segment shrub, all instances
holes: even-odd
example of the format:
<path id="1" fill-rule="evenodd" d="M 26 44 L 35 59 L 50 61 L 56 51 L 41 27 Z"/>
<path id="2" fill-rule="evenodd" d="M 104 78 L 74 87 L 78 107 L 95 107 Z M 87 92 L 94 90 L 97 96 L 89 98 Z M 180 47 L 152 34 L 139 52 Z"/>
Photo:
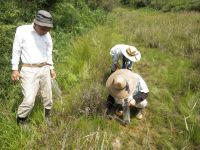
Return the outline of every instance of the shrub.
<path id="1" fill-rule="evenodd" d="M 77 3 L 69 3 L 68 1 L 64 1 L 60 3 L 57 3 L 54 8 L 54 14 L 53 14 L 55 22 L 55 26 L 63 30 L 68 32 L 72 32 L 76 34 L 79 34 L 86 30 L 90 29 L 97 24 L 105 21 L 105 14 L 103 11 L 99 10 L 95 10 L 91 11 L 89 7 L 84 3 L 83 2 L 81 3 L 75 4 Z"/>
<path id="2" fill-rule="evenodd" d="M 54 12 L 54 17 L 53 15 L 55 22 L 55 26 L 58 26 L 68 31 L 72 31 L 75 25 L 76 26 L 78 23 L 78 19 L 80 14 L 78 14 L 78 12 L 75 8 L 71 3 L 66 2 L 63 4 L 64 3 L 59 3 L 55 5 Z"/>
<path id="3" fill-rule="evenodd" d="M 94 10 L 98 8 L 101 8 L 107 11 L 111 11 L 115 6 L 119 4 L 119 0 L 86 0 L 86 4 L 92 9 Z"/>
<path id="4" fill-rule="evenodd" d="M 17 3 L 18 2 L 14 1 L 10 0 L 12 1 L 0 1 L 0 23 L 9 24 L 16 23 L 19 18 L 21 11 L 19 7 L 18 9 Z"/>
<path id="5" fill-rule="evenodd" d="M 6 100 L 7 95 L 9 95 L 10 90 L 9 90 L 12 84 L 11 83 L 10 75 L 11 71 L 11 64 L 10 66 L 12 43 L 14 35 L 15 27 L 16 26 L 1 25 L 0 28 L 0 44 L 1 42 L 0 49 L 0 58 L 1 56 L 0 65 L 0 70 L 1 70 L 0 74 L 1 78 L 0 83 L 1 87 L 0 94 L 0 98 L 4 100 Z"/>

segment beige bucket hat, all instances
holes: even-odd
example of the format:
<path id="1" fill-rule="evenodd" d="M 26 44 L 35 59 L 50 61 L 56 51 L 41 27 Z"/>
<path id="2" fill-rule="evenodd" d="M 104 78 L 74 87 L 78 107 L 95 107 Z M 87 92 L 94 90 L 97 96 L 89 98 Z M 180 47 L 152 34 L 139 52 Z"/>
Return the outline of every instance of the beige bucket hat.
<path id="1" fill-rule="evenodd" d="M 122 49 L 122 54 L 128 59 L 134 62 L 136 62 L 140 60 L 141 58 L 141 53 L 135 48 L 137 47 L 131 46 L 130 46 L 126 49 Z"/>
<path id="2" fill-rule="evenodd" d="M 110 94 L 112 96 L 118 99 L 123 99 L 127 98 L 133 93 L 136 88 L 136 84 L 137 82 L 136 77 L 133 72 L 127 69 L 120 69 L 111 74 L 109 78 L 107 79 L 106 83 L 106 87 L 107 87 Z"/>

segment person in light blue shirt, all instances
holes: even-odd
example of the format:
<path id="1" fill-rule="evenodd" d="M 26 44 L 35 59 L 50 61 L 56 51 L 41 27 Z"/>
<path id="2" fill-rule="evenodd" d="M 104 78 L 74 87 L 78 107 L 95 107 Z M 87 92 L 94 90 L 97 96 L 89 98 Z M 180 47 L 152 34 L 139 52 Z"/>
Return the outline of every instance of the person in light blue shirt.
<path id="1" fill-rule="evenodd" d="M 111 73 L 112 73 L 118 69 L 127 69 L 132 70 L 132 68 L 135 62 L 136 62 L 140 61 L 141 57 L 141 53 L 138 51 L 136 47 L 128 45 L 122 44 L 118 44 L 114 46 L 113 46 L 110 51 L 110 54 L 112 58 Z"/>

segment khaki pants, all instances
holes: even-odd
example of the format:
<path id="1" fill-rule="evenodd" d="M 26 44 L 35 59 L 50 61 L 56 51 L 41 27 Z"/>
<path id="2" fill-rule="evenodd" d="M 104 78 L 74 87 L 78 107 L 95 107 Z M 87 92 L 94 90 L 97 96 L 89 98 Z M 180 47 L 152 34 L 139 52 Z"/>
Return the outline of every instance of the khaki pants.
<path id="1" fill-rule="evenodd" d="M 41 67 L 22 67 L 21 71 L 20 72 L 20 78 L 21 82 L 22 90 L 24 97 L 23 101 L 20 105 L 18 109 L 17 116 L 21 118 L 25 118 L 29 114 L 33 107 L 35 102 L 35 98 L 39 89 L 40 89 L 43 104 L 45 109 L 51 109 L 52 107 L 52 97 L 51 82 L 50 69 L 48 65 Z"/>

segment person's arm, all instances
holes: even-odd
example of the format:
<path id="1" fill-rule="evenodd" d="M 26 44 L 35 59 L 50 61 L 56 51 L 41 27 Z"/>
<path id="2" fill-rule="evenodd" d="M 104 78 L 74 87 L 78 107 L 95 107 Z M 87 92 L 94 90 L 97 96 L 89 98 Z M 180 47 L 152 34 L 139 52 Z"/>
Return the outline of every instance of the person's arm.
<path id="1" fill-rule="evenodd" d="M 134 94 L 133 98 L 136 102 L 137 103 L 141 102 L 142 101 L 148 97 L 148 93 L 140 92 L 140 90 L 135 96 Z"/>
<path id="2" fill-rule="evenodd" d="M 119 51 L 115 45 L 110 51 L 110 56 L 111 54 L 112 60 L 111 73 L 115 71 L 119 68 L 119 62 L 118 64 L 119 56 Z"/>
<path id="3" fill-rule="evenodd" d="M 140 75 L 138 75 L 138 85 L 139 91 L 136 93 L 137 94 L 132 97 L 136 100 L 136 103 L 138 103 L 142 101 L 147 98 L 149 91 L 149 90 L 146 83 Z"/>
<path id="4" fill-rule="evenodd" d="M 118 61 L 118 59 L 116 55 L 112 55 L 112 61 L 111 72 L 112 72 L 116 71 L 119 66 Z"/>
<path id="5" fill-rule="evenodd" d="M 20 30 L 21 29 L 17 28 L 14 39 L 12 51 L 12 61 L 11 59 L 12 66 L 12 70 L 11 79 L 15 81 L 15 80 L 19 80 L 19 74 L 18 67 L 20 59 L 21 53 L 21 43 Z"/>
<path id="6" fill-rule="evenodd" d="M 50 66 L 50 72 L 51 76 L 53 79 L 56 78 L 56 72 L 54 70 L 53 61 L 52 56 L 53 44 L 52 39 L 49 33 L 47 33 L 48 35 L 48 41 L 47 56 L 47 64 L 51 65 Z"/>

